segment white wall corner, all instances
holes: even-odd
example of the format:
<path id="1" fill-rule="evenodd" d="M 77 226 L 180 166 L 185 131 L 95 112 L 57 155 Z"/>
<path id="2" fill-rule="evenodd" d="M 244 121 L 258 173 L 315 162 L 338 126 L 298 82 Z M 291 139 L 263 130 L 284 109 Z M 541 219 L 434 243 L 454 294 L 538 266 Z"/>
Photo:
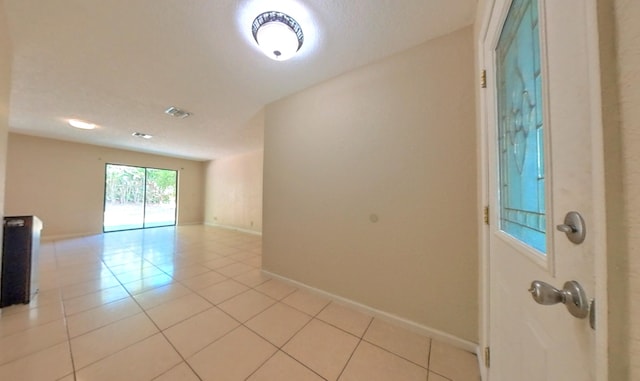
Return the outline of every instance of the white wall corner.
<path id="1" fill-rule="evenodd" d="M 209 222 L 205 222 L 204 225 L 212 227 L 215 227 L 224 229 L 237 231 L 254 235 L 262 236 L 262 232 L 248 229 L 246 229 L 234 226 L 215 223 Z"/>

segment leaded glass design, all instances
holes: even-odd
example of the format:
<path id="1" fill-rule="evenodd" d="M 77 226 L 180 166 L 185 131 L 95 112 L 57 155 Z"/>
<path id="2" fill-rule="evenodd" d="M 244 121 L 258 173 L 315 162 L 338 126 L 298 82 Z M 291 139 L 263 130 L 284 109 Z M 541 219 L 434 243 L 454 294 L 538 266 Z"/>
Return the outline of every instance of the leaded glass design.
<path id="1" fill-rule="evenodd" d="M 496 49 L 497 68 L 499 165 L 500 229 L 544 254 L 546 254 L 545 186 L 542 91 L 537 0 L 513 0 Z"/>

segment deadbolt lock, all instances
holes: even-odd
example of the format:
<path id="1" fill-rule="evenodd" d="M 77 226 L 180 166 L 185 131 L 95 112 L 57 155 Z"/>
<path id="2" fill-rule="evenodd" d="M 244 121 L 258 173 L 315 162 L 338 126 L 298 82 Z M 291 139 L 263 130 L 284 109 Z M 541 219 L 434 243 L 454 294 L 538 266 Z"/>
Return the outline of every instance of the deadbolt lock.
<path id="1" fill-rule="evenodd" d="M 556 226 L 557 230 L 562 232 L 566 234 L 567 238 L 574 244 L 580 244 L 585 241 L 586 235 L 586 228 L 584 220 L 578 212 L 572 211 L 566 214 L 564 221 L 564 223 Z"/>

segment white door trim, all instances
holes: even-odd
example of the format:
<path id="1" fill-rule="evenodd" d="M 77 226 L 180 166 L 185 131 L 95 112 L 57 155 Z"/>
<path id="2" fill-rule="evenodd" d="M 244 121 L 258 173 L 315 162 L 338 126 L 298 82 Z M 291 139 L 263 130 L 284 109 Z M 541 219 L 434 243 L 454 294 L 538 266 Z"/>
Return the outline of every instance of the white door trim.
<path id="1" fill-rule="evenodd" d="M 593 27 L 588 30 L 589 68 L 589 79 L 591 111 L 591 124 L 589 128 L 592 144 L 592 156 L 588 158 L 592 161 L 593 181 L 591 190 L 594 200 L 600 200 L 593 207 L 593 221 L 590 222 L 589 233 L 594 242 L 595 253 L 595 293 L 597 324 L 595 350 L 595 369 L 596 381 L 608 381 L 608 322 L 607 275 L 607 250 L 605 192 L 605 177 L 600 70 L 597 0 L 586 0 L 590 23 Z M 481 223 L 479 247 L 480 255 L 480 321 L 479 332 L 480 346 L 479 355 L 483 355 L 482 348 L 490 347 L 489 339 L 490 315 L 489 307 L 490 277 L 489 226 Z M 478 85 L 477 98 L 478 119 L 477 124 L 479 167 L 479 199 L 482 206 L 489 205 L 489 159 L 487 130 L 490 125 L 487 119 L 487 92 Z M 479 2 L 476 32 L 477 69 L 476 74 L 480 84 L 482 70 L 486 68 L 487 57 L 485 47 L 487 37 L 494 8 L 495 0 L 487 0 Z M 490 381 L 490 371 L 481 365 L 480 371 L 483 381 Z M 490 223 L 495 223 L 496 211 L 489 211 Z"/>
<path id="2" fill-rule="evenodd" d="M 603 127 L 600 50 L 598 23 L 597 0 L 588 0 L 589 6 L 587 15 L 593 28 L 589 29 L 588 37 L 590 86 L 592 90 L 590 94 L 592 123 L 590 127 L 592 146 L 592 162 L 593 178 L 592 191 L 595 200 L 600 200 L 597 204 L 593 206 L 593 228 L 595 257 L 594 255 L 596 284 L 595 294 L 596 306 L 596 314 L 598 321 L 598 328 L 596 332 L 596 381 L 603 381 L 608 380 L 608 307 L 607 242 L 605 167 Z"/>

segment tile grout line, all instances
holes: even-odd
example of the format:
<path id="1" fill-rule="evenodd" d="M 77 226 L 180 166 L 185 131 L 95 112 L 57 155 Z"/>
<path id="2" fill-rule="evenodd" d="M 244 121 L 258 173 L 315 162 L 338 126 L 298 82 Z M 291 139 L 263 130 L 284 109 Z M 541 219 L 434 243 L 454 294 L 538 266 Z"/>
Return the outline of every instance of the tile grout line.
<path id="1" fill-rule="evenodd" d="M 34 351 L 28 353 L 15 359 L 0 364 L 0 366 L 6 365 L 32 355 L 43 352 L 54 347 L 64 343 L 66 341 L 69 347 L 69 351 L 70 359 L 72 363 L 72 371 L 73 369 L 73 357 L 72 357 L 70 341 L 68 332 L 68 328 L 64 311 L 64 306 L 62 303 L 61 294 L 58 289 L 58 298 L 60 298 L 57 302 L 61 304 L 62 310 L 62 317 L 58 319 L 55 319 L 33 327 L 26 328 L 3 337 L 9 337 L 15 334 L 19 334 L 45 325 L 54 323 L 60 321 L 64 324 L 66 333 L 66 340 L 61 342 L 56 343 Z M 56 258 L 56 269 L 57 267 L 57 257 L 55 251 L 56 249 L 54 245 L 54 255 Z M 57 288 L 59 289 L 58 281 L 56 278 L 56 282 Z M 68 376 L 72 373 L 70 373 L 62 377 L 63 378 Z M 29 311 L 32 309 L 30 308 L 24 311 Z M 38 306 L 33 309 L 39 308 Z M 7 316 L 14 315 L 11 314 Z"/>
<path id="2" fill-rule="evenodd" d="M 212 307 L 191 316 L 167 328 L 167 329 L 187 320 L 192 317 L 210 310 L 210 309 L 215 308 L 222 312 L 228 316 L 232 319 L 239 323 L 238 327 L 232 329 L 226 333 L 199 350 L 193 353 L 191 356 L 192 357 L 214 343 L 218 341 L 229 334 L 234 331 L 241 326 L 244 326 L 244 324 L 229 314 L 225 311 L 218 307 L 218 305 L 234 297 L 239 295 L 252 289 L 251 287 L 244 291 L 231 297 L 226 299 L 218 304 L 215 304 L 203 297 L 197 292 L 177 281 L 175 283 L 179 283 L 183 286 L 188 289 L 193 293 L 201 297 L 206 300 L 212 305 Z M 147 316 L 156 327 L 159 331 L 178 353 L 183 360 L 196 375 L 197 374 L 186 360 L 177 350 L 170 341 L 164 334 L 163 330 L 160 329 L 150 316 L 146 313 L 146 309 L 143 308 L 132 295 L 131 296 L 134 300 L 140 307 Z M 231 278 L 227 278 L 227 280 L 234 280 Z M 209 268 L 212 271 L 216 271 L 214 270 Z M 197 378 L 200 378 L 199 374 Z M 226 277 L 225 275 L 221 274 L 222 275 Z"/>
<path id="3" fill-rule="evenodd" d="M 258 289 L 256 289 L 270 280 L 265 281 L 253 286 L 249 286 L 250 288 L 245 291 L 239 294 L 237 294 L 217 304 L 212 303 L 210 302 L 212 305 L 217 307 L 217 305 L 224 303 L 224 302 L 237 296 L 247 292 L 250 289 L 252 289 L 268 297 L 272 298 L 272 296 L 265 293 Z M 292 337 L 294 336 L 314 319 L 318 319 L 320 321 L 324 322 L 324 320 L 318 318 L 318 316 L 323 310 L 327 308 L 330 303 L 327 303 L 319 312 L 312 316 L 312 317 L 307 324 L 298 330 Z M 139 304 L 135 298 L 134 299 L 134 300 L 142 310 L 150 319 L 158 329 L 161 334 L 163 332 L 155 323 L 146 312 L 146 309 L 145 309 Z M 200 295 L 196 290 L 185 285 L 182 281 L 174 280 L 175 282 L 180 284 L 184 286 L 192 292 L 196 294 L 196 295 Z M 281 299 L 274 299 L 276 303 L 280 302 L 288 296 L 292 294 L 298 290 L 294 288 L 294 290 L 280 298 Z M 228 315 L 232 318 L 237 321 L 241 325 L 250 330 L 253 332 L 249 327 L 245 325 L 245 323 L 239 321 L 232 316 Z M 265 311 L 263 310 L 257 313 L 253 316 L 245 320 L 247 321 L 251 320 L 254 317 L 258 315 L 263 312 Z M 111 271 L 118 281 L 120 285 L 125 286 L 120 281 L 116 275 Z M 125 289 L 129 295 L 133 298 L 135 296 L 132 294 L 125 287 Z M 166 273 L 166 271 L 161 269 L 158 266 L 158 269 L 164 273 L 170 276 L 172 276 L 170 274 Z M 216 269 L 208 268 L 208 269 L 217 273 L 218 272 L 214 270 Z M 155 267 L 157 267 L 157 266 L 152 263 L 145 260 L 146 261 Z M 229 280 L 233 280 L 237 282 L 235 279 L 231 278 L 226 278 Z M 200 264 L 201 266 L 201 262 L 194 262 L 194 264 Z M 236 263 L 241 263 L 239 262 L 234 260 L 234 259 L 230 259 L 232 260 Z M 269 308 L 274 305 L 268 306 L 265 310 Z M 291 338 L 285 342 L 286 343 L 282 345 L 284 346 Z M 270 358 L 278 352 L 277 350 Z M 333 326 L 331 323 L 325 322 L 326 323 Z M 197 314 L 201 313 L 203 313 L 206 311 L 202 311 Z M 337 327 L 335 327 L 341 330 L 343 330 L 341 328 Z M 360 339 L 359 343 L 361 342 L 362 338 L 358 338 Z M 226 314 L 226 311 L 222 310 L 225 314 Z M 344 331 L 347 333 L 350 334 L 352 333 Z M 295 307 L 291 306 L 289 307 L 291 307 L 295 309 Z M 372 324 L 370 320 L 369 325 Z M 179 322 L 175 324 L 179 324 L 181 322 Z M 282 352 L 286 354 L 286 352 L 282 351 Z M 111 270 L 108 265 L 109 270 Z M 278 349 L 281 351 L 281 348 Z M 236 275 L 240 275 L 242 274 L 238 274 Z M 208 344 L 211 345 L 212 343 Z M 259 369 L 262 365 L 258 368 Z M 218 309 L 220 309 L 219 306 Z M 223 275 L 225 274 L 220 274 Z M 185 278 L 188 279 L 190 278 Z M 150 291 L 152 290 L 147 290 Z M 193 316 L 189 317 L 190 318 Z"/>
<path id="4" fill-rule="evenodd" d="M 356 351 L 359 347 L 362 342 L 362 338 L 360 338 L 357 344 L 353 350 L 349 357 L 345 363 L 336 380 L 340 380 L 341 377 L 344 372 L 349 364 L 354 355 Z"/>
<path id="5" fill-rule="evenodd" d="M 84 366 L 83 369 L 87 367 L 126 349 L 143 341 L 159 333 L 162 333 L 162 331 L 146 312 L 134 297 L 132 293 L 128 290 L 107 264 L 101 257 L 100 262 L 104 265 L 122 288 L 126 291 L 129 296 L 156 328 L 158 332 L 143 338 L 122 348 L 117 351 Z M 79 337 L 123 320 L 138 314 L 136 313 L 113 321 L 103 326 L 90 330 L 76 337 Z M 182 359 L 186 363 L 184 359 L 163 333 L 163 336 L 169 343 Z M 123 300 L 124 298 L 108 303 L 84 311 L 88 311 L 99 308 L 102 306 Z M 68 326 L 67 328 L 67 332 L 69 343 L 69 347 L 71 347 L 71 338 L 68 332 Z M 74 373 L 74 378 L 76 372 L 75 365 L 73 363 Z M 167 373 L 165 371 L 161 374 Z M 142 259 L 146 261 L 143 257 Z M 66 314 L 65 319 L 66 321 Z"/>
<path id="6" fill-rule="evenodd" d="M 276 347 L 276 351 L 273 353 L 266 359 L 254 370 L 246 377 L 244 379 L 245 381 L 247 380 L 254 374 L 259 370 L 270 360 L 280 351 L 280 349 Z"/>
<path id="7" fill-rule="evenodd" d="M 300 360 L 294 357 L 287 352 L 283 349 L 290 341 L 314 320 L 316 319 L 323 322 L 321 319 L 317 318 L 319 314 L 327 308 L 331 303 L 330 301 L 324 306 L 314 315 L 310 315 L 303 311 L 299 310 L 292 306 L 291 306 L 281 301 L 290 295 L 300 290 L 296 288 L 296 290 L 292 292 L 278 301 L 312 318 L 306 323 L 292 335 L 279 347 L 277 352 L 281 352 L 301 365 L 312 372 L 317 375 L 324 380 L 328 380 L 325 377 L 316 372 L 316 371 L 300 361 Z M 258 333 L 253 331 L 251 328 L 247 327 L 249 329 L 257 335 L 269 342 L 269 340 L 263 337 Z M 263 366 L 261 365 L 258 369 Z"/>
<path id="8" fill-rule="evenodd" d="M 201 352 L 206 348 L 213 344 L 217 342 L 239 328 L 242 327 L 246 328 L 257 334 L 257 335 L 266 340 L 269 344 L 273 345 L 273 344 L 249 328 L 244 323 L 221 308 L 217 306 L 235 297 L 247 292 L 253 288 L 249 288 L 240 293 L 228 298 L 221 302 L 217 304 L 215 304 L 207 300 L 211 305 L 212 303 L 212 308 L 205 310 L 193 315 L 188 318 L 181 321 L 181 323 L 193 317 L 210 310 L 213 308 L 215 308 L 239 324 L 235 327 L 213 341 L 209 343 L 192 354 L 190 357 L 192 357 Z M 246 320 L 248 321 L 272 306 L 272 305 Z M 180 323 L 176 323 L 170 327 L 172 327 Z M 200 296 L 196 291 L 193 292 Z M 275 344 L 274 347 L 279 348 L 275 346 Z"/>
<path id="9" fill-rule="evenodd" d="M 229 334 L 237 329 L 241 326 L 244 326 L 244 324 L 236 319 L 225 311 L 220 308 L 215 304 L 203 297 L 195 290 L 187 286 L 180 281 L 176 280 L 172 277 L 163 270 L 158 267 L 160 271 L 161 271 L 170 276 L 173 280 L 189 290 L 194 294 L 206 300 L 212 306 L 205 310 L 195 314 L 174 324 L 166 329 L 170 328 L 195 316 L 210 310 L 213 308 L 216 308 L 224 313 L 239 323 L 239 326 L 231 330 L 191 355 L 192 357 L 206 348 Z M 134 301 L 142 310 L 149 319 L 156 327 L 165 339 L 179 356 L 182 360 L 196 376 L 199 380 L 203 381 L 200 376 L 191 365 L 177 349 L 174 345 L 166 336 L 164 332 L 148 314 L 146 309 L 142 307 L 132 294 L 125 287 L 125 289 L 131 296 Z M 227 278 L 227 280 L 231 280 L 232 278 L 226 276 L 226 275 L 219 273 L 214 269 L 210 268 L 206 266 L 202 266 Z M 161 376 L 180 364 L 175 364 L 177 365 L 171 368 L 159 375 L 154 378 L 157 378 Z M 193 264 L 201 265 L 202 262 L 194 262 Z M 244 293 L 254 288 L 250 288 L 242 292 Z M 240 263 L 240 262 L 230 259 L 236 263 Z M 116 279 L 121 283 L 117 277 L 116 275 Z M 231 299 L 232 298 L 225 299 L 225 301 Z M 258 369 L 263 365 L 261 364 Z M 241 293 L 234 296 L 240 295 Z M 201 275 L 198 274 L 194 276 Z M 111 273 L 115 276 L 115 274 Z M 277 353 L 277 351 L 273 354 Z"/>
<path id="10" fill-rule="evenodd" d="M 240 324 L 267 342 L 272 345 L 277 349 L 271 357 L 264 362 L 250 375 L 247 379 L 265 365 L 267 361 L 273 357 L 279 352 L 281 352 L 301 365 L 312 372 L 320 377 L 324 380 L 327 379 L 321 375 L 285 351 L 283 348 L 301 331 L 314 320 L 314 316 L 306 314 L 312 318 L 299 329 L 288 339 L 280 346 L 274 344 L 266 338 L 243 323 Z M 253 318 L 248 319 L 247 322 Z M 276 302 L 279 303 L 280 301 Z"/>
<path id="11" fill-rule="evenodd" d="M 276 353 L 280 352 L 287 356 L 289 358 L 296 362 L 313 373 L 322 379 L 326 381 L 327 379 L 311 368 L 302 362 L 285 351 L 282 349 L 280 347 Z"/>
<path id="12" fill-rule="evenodd" d="M 195 371 L 173 344 L 166 336 L 163 331 L 157 324 L 148 314 L 147 312 L 140 304 L 135 298 L 133 294 L 127 289 L 124 286 L 120 280 L 116 277 L 121 286 L 126 290 L 130 297 L 142 311 L 155 327 L 165 340 L 172 348 L 180 358 L 190 369 L 196 376 L 201 381 L 202 379 Z M 117 353 L 149 338 L 153 336 L 158 333 L 155 333 L 137 342 L 127 346 L 105 357 L 106 358 L 112 356 Z M 153 378 L 159 377 L 180 364 L 178 363 Z M 113 276 L 115 275 L 107 265 L 107 267 Z"/>
<path id="13" fill-rule="evenodd" d="M 80 369 L 75 370 L 75 363 L 72 364 L 74 369 L 74 378 L 76 372 L 98 362 L 115 354 L 119 352 L 143 341 L 154 335 L 155 333 L 151 335 L 143 338 L 122 348 L 117 351 L 99 359 L 87 364 Z M 71 338 L 69 333 L 67 332 L 70 349 L 71 347 L 70 340 L 77 338 L 106 327 L 110 325 L 121 321 L 139 314 L 142 312 L 139 312 L 132 315 L 127 316 L 113 321 L 105 325 L 95 328 Z M 105 305 L 111 304 L 122 300 L 125 298 L 113 301 L 81 312 L 84 312 L 99 308 Z M 120 286 L 124 288 L 119 280 Z M 111 271 L 105 263 L 105 264 L 111 273 Z M 128 290 L 124 289 L 128 294 Z M 65 314 L 65 322 L 67 318 Z M 141 308 L 143 312 L 145 311 Z M 68 332 L 68 325 L 67 330 Z"/>
<path id="14" fill-rule="evenodd" d="M 71 342 L 71 339 L 68 322 L 61 290 L 59 283 L 58 284 L 60 301 L 62 308 L 62 312 L 65 328 L 67 339 L 67 343 L 69 350 L 69 354 L 70 358 L 73 377 L 74 381 L 78 380 L 77 379 L 75 363 Z M 58 267 L 58 252 L 57 247 L 54 243 L 54 253 L 56 260 L 56 270 Z"/>
<path id="15" fill-rule="evenodd" d="M 368 324 L 367 322 L 367 327 L 363 332 L 361 336 L 355 334 L 347 330 L 321 318 L 317 316 L 314 318 L 339 330 L 350 335 L 360 339 L 364 339 L 364 335 L 366 331 L 371 323 L 373 321 L 374 317 L 369 315 L 364 315 L 370 317 L 370 320 Z"/>
<path id="16" fill-rule="evenodd" d="M 279 349 L 258 367 L 249 377 L 259 370 L 265 363 L 277 353 L 281 352 L 323 379 L 327 379 L 288 353 L 283 349 L 296 335 L 315 320 L 324 323 L 345 333 L 351 336 L 358 338 L 358 343 L 350 355 L 342 370 L 338 376 L 339 379 L 360 344 L 363 340 L 364 336 L 373 322 L 374 318 L 371 316 L 368 324 L 360 337 L 356 335 L 320 318 L 319 315 L 333 303 L 330 301 L 326 304 L 317 312 L 313 316 L 293 306 L 289 305 L 282 301 L 289 296 L 300 290 L 296 287 L 293 291 L 279 299 L 276 299 L 276 303 L 264 310 L 247 319 L 246 323 L 279 302 L 312 318 L 299 329 L 288 339 L 280 346 L 275 347 Z M 240 324 L 269 343 L 275 346 L 272 342 L 240 321 Z M 255 288 L 275 279 L 270 279 L 252 288 L 256 290 L 256 291 L 261 292 Z M 404 358 L 396 354 L 385 349 L 388 352 L 404 359 Z M 264 294 L 267 296 L 272 297 L 270 295 Z"/>
<path id="17" fill-rule="evenodd" d="M 429 372 L 437 375 L 445 379 L 447 380 L 445 381 L 454 381 L 448 376 L 446 376 L 438 372 L 434 371 L 429 371 Z"/>
<path id="18" fill-rule="evenodd" d="M 393 352 L 393 351 L 383 347 L 380 345 L 376 343 L 370 341 L 364 338 L 364 334 L 362 340 L 368 344 L 369 344 L 388 353 L 400 358 L 410 363 L 428 371 L 429 371 L 429 368 L 424 366 L 409 359 L 398 353 Z M 432 339 L 430 337 L 429 340 L 430 342 L 429 346 L 429 350 L 431 343 Z"/>
<path id="19" fill-rule="evenodd" d="M 337 378 L 337 380 L 339 380 L 346 369 L 356 351 L 362 343 L 363 339 L 370 327 L 373 322 L 373 318 L 372 318 L 364 331 L 357 344 L 353 350 L 351 354 L 347 360 Z"/>
<path id="20" fill-rule="evenodd" d="M 154 287 L 139 293 L 135 295 L 128 290 L 107 264 L 104 258 L 109 258 L 96 254 L 92 254 L 97 256 L 98 261 L 114 278 L 116 282 L 113 287 L 117 284 L 124 288 L 126 293 L 141 310 L 135 314 L 143 312 L 156 328 L 157 332 L 143 339 L 116 351 L 109 355 L 104 357 L 96 362 L 108 357 L 112 356 L 160 332 L 164 339 L 170 344 L 173 349 L 179 356 L 181 362 L 185 362 L 188 368 L 200 379 L 201 378 L 190 365 L 187 361 L 163 332 L 170 328 L 187 320 L 211 310 L 215 307 L 217 310 L 222 312 L 239 324 L 239 325 L 207 345 L 195 353 L 199 353 L 203 349 L 208 347 L 237 329 L 241 326 L 247 329 L 273 346 L 277 349 L 253 371 L 248 377 L 250 377 L 264 367 L 266 363 L 270 361 L 275 356 L 280 352 L 320 377 L 326 379 L 293 357 L 283 350 L 284 347 L 315 319 L 343 332 L 358 338 L 358 341 L 339 374 L 338 378 L 343 377 L 344 373 L 355 355 L 355 353 L 362 345 L 363 341 L 393 355 L 397 356 L 414 365 L 424 368 L 424 366 L 416 363 L 400 355 L 371 342 L 365 338 L 366 334 L 370 330 L 375 318 L 371 317 L 363 333 L 359 336 L 352 333 L 318 317 L 333 303 L 330 301 L 326 304 L 317 312 L 313 316 L 293 306 L 282 301 L 301 289 L 297 288 L 281 297 L 279 296 L 276 298 L 258 289 L 260 287 L 274 279 L 270 278 L 256 284 L 246 284 L 224 274 L 218 273 L 216 269 L 201 265 L 208 261 L 203 259 L 202 255 L 221 255 L 206 249 L 207 245 L 192 245 L 187 249 L 182 249 L 181 253 L 183 253 L 180 258 L 184 258 L 186 262 L 194 261 L 185 265 L 186 266 L 195 265 L 202 266 L 208 269 L 205 273 L 199 274 L 185 278 L 179 281 L 175 279 L 165 270 L 164 270 L 144 257 L 144 252 L 137 262 L 142 261 L 149 264 L 164 274 L 171 278 L 171 282 L 176 284 L 184 287 L 189 291 L 189 295 L 195 295 L 206 300 L 210 306 L 203 311 L 200 311 L 181 320 L 162 330 L 151 317 L 147 311 L 135 297 L 140 294 L 151 291 L 163 286 Z M 275 345 L 255 331 L 248 327 L 247 323 L 279 303 L 312 317 L 302 327 L 297 330 L 280 346 Z M 211 272 L 224 276 L 226 280 L 232 280 L 241 284 L 248 288 L 240 293 L 232 296 L 216 304 L 203 297 L 199 292 L 201 289 L 192 288 L 185 285 L 184 281 L 190 279 L 206 274 Z M 275 302 L 267 307 L 259 311 L 248 318 L 241 321 L 237 319 L 218 306 L 228 301 L 249 291 L 253 290 L 269 298 L 272 298 Z M 76 367 L 71 346 L 70 328 L 68 324 L 68 319 L 66 305 L 65 301 L 62 296 L 62 288 L 60 285 L 60 277 L 55 280 L 57 284 L 57 302 L 62 304 L 62 317 L 64 321 L 66 333 L 66 340 L 69 347 L 70 357 L 74 380 L 77 379 L 75 366 Z M 244 264 L 253 269 L 239 274 L 235 274 L 234 277 L 238 277 L 250 271 L 258 270 L 262 267 L 256 267 L 252 264 L 245 263 L 240 260 L 231 257 L 243 258 L 243 252 L 249 249 L 238 249 L 222 257 L 228 259 L 232 262 L 225 266 L 220 267 L 223 268 L 237 264 Z M 426 380 L 431 379 L 430 374 L 430 366 L 431 366 L 433 342 L 430 337 L 428 349 L 429 353 L 427 357 L 427 373 Z M 100 249 L 90 241 L 87 250 L 74 250 L 72 246 L 67 246 L 70 252 L 74 253 L 77 251 L 83 253 L 91 249 L 90 253 L 97 253 Z M 79 337 L 117 322 L 135 315 L 136 314 L 120 319 L 118 319 L 105 325 L 86 332 L 75 337 Z M 182 364 L 178 363 L 155 377 L 158 378 Z M 90 268 L 94 262 L 78 263 L 78 271 L 83 266 Z M 74 258 L 70 255 L 64 257 L 66 263 L 70 263 Z M 58 252 L 56 255 L 56 273 L 60 261 Z M 60 250 L 58 245 L 54 245 L 54 254 Z M 106 304 L 84 310 L 87 311 L 99 308 Z M 125 298 L 121 298 L 105 304 L 114 303 L 120 301 Z M 78 295 L 68 300 L 73 300 L 82 296 Z M 252 255 L 261 257 L 262 254 L 254 254 L 251 252 Z M 275 288 L 276 292 L 273 294 L 278 294 L 279 288 Z M 71 315 L 72 316 L 85 311 L 80 311 Z M 170 302 L 172 299 L 164 303 L 159 304 L 158 306 Z M 440 374 L 433 371 L 435 377 Z M 116 258 L 112 259 L 111 263 L 115 263 Z M 233 246 L 232 240 L 227 241 Z M 221 282 L 212 283 L 212 286 Z M 80 282 L 71 284 L 74 285 L 82 283 Z M 98 290 L 94 293 L 98 293 L 103 290 Z M 70 374 L 63 377 L 68 377 L 72 374 Z M 80 245 L 85 242 L 79 242 Z M 72 274 L 73 270 L 68 272 Z M 449 378 L 442 376 L 448 380 Z M 65 268 L 70 267 L 65 265 Z M 247 243 L 245 246 L 249 246 Z M 90 293 L 84 295 L 89 295 Z"/>
<path id="21" fill-rule="evenodd" d="M 305 327 L 323 310 L 331 303 L 327 303 L 319 312 L 314 315 L 310 315 L 305 312 L 299 311 L 312 318 L 290 337 L 285 343 L 280 346 L 276 346 L 266 338 L 245 324 L 246 323 L 265 311 L 278 303 L 288 304 L 281 301 L 298 290 L 297 288 L 280 299 L 276 299 L 271 296 L 264 293 L 256 288 L 272 280 L 272 277 L 254 286 L 251 286 L 244 284 L 243 285 L 249 288 L 216 304 L 209 302 L 217 309 L 238 323 L 239 325 L 192 354 L 191 357 L 195 356 L 198 353 L 217 342 L 242 326 L 276 348 L 275 352 L 258 366 L 247 378 L 250 377 L 279 352 L 281 352 L 291 358 L 323 379 L 326 380 L 326 379 L 310 368 L 296 359 L 292 357 L 282 349 L 291 339 Z M 275 300 L 275 303 L 260 311 L 250 317 L 244 322 L 239 320 L 218 306 L 223 303 L 247 292 L 253 290 L 274 300 Z M 227 280 L 232 280 L 241 284 L 243 284 L 232 278 L 228 278 Z M 197 291 L 191 290 L 196 294 L 200 295 Z M 204 311 L 192 316 L 190 318 L 204 312 Z M 288 307 L 298 310 L 292 306 Z M 241 273 L 236 276 L 242 275 Z M 191 368 L 195 372 L 196 371 Z"/>
<path id="22" fill-rule="evenodd" d="M 427 372 L 426 381 L 429 381 L 431 371 L 429 370 L 431 358 L 431 352 L 433 340 L 430 340 L 429 343 L 429 353 L 427 357 Z"/>
<path id="23" fill-rule="evenodd" d="M 429 343 L 429 354 L 427 360 L 427 370 L 430 371 L 431 361 L 432 352 L 433 344 L 433 339 L 431 339 Z"/>

